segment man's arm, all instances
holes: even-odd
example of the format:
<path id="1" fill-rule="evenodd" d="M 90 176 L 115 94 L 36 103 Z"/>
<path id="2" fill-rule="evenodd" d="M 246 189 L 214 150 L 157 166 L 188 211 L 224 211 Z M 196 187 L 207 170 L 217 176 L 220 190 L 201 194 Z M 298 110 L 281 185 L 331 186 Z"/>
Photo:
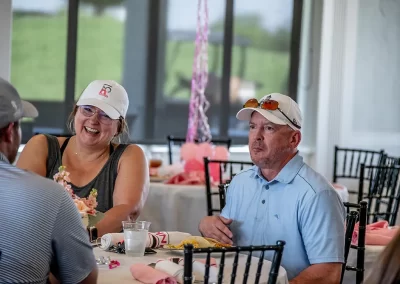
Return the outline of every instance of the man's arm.
<path id="1" fill-rule="evenodd" d="M 87 231 L 82 222 L 81 217 L 74 203 L 65 190 L 61 189 L 62 191 L 60 208 L 54 225 L 52 238 L 53 256 L 51 272 L 61 283 L 78 283 L 91 284 L 97 283 L 97 266 Z"/>
<path id="2" fill-rule="evenodd" d="M 340 281 L 342 265 L 341 263 L 323 263 L 317 264 L 312 265 L 304 270 L 296 277 L 289 281 L 289 284 L 318 284 L 322 283 L 327 284 L 338 284 Z"/>
<path id="3" fill-rule="evenodd" d="M 344 222 L 345 212 L 343 204 L 337 193 L 332 189 L 326 189 L 318 192 L 301 205 L 300 218 L 299 220 L 303 241 L 311 266 L 305 269 L 289 283 L 340 283 L 341 269 L 344 259 L 345 226 Z"/>

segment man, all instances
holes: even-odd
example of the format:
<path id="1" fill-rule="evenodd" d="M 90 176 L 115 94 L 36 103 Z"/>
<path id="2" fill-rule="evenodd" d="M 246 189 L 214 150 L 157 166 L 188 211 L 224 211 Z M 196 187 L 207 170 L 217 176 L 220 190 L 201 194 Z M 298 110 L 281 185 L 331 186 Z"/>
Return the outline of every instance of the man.
<path id="1" fill-rule="evenodd" d="M 236 175 L 230 184 L 227 194 L 227 202 L 220 216 L 205 217 L 200 223 L 199 230 L 203 235 L 217 239 L 223 242 L 238 245 L 256 245 L 275 244 L 278 239 L 286 241 L 281 265 L 286 269 L 291 284 L 300 283 L 312 284 L 317 283 L 339 283 L 342 263 L 344 262 L 344 224 L 345 210 L 339 196 L 325 179 L 305 164 L 297 149 L 301 139 L 302 116 L 297 103 L 287 96 L 281 94 L 273 93 L 262 98 L 259 102 L 255 99 L 249 100 L 237 115 L 238 120 L 249 120 L 249 149 L 252 160 L 255 166 Z"/>
<path id="2" fill-rule="evenodd" d="M 39 113 L 32 104 L 21 100 L 17 90 L 9 83 L 0 77 L 0 209 L 0 283 L 47 283 L 50 272 L 63 283 L 97 283 L 97 267 L 87 232 L 82 223 L 81 218 L 72 200 L 64 189 L 55 182 L 17 168 L 11 165 L 16 158 L 21 139 L 20 118 L 25 117 L 35 118 Z"/>

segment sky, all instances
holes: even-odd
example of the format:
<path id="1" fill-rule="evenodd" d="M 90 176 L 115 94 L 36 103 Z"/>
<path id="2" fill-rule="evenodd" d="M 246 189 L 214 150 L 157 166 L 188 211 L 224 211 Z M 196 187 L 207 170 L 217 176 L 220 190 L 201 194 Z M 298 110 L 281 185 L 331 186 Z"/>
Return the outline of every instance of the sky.
<path id="1" fill-rule="evenodd" d="M 282 26 L 287 27 L 291 24 L 293 4 L 293 0 L 235 0 L 235 15 L 252 13 L 261 15 L 264 28 L 273 31 Z M 168 11 L 168 30 L 195 30 L 197 17 L 197 5 L 198 1 L 194 0 L 169 0 Z M 12 0 L 13 10 L 38 11 L 49 13 L 56 13 L 65 7 L 66 0 Z M 223 18 L 225 7 L 225 0 L 208 0 L 209 20 L 211 23 L 222 18 Z M 109 14 L 113 15 L 120 20 L 124 20 L 126 12 L 123 7 L 118 9 L 109 9 Z"/>

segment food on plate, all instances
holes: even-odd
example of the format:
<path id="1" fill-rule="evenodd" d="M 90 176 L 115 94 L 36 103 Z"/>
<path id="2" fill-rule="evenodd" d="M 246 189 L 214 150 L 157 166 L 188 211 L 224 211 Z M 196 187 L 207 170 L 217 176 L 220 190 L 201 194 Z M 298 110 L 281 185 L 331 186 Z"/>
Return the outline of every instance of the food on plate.
<path id="1" fill-rule="evenodd" d="M 214 239 L 197 236 L 192 236 L 185 239 L 178 244 L 172 244 L 165 246 L 166 248 L 173 249 L 184 249 L 184 245 L 188 244 L 192 244 L 194 248 L 203 248 L 214 247 L 218 248 L 227 247 L 231 247 L 231 245 L 221 243 Z"/>

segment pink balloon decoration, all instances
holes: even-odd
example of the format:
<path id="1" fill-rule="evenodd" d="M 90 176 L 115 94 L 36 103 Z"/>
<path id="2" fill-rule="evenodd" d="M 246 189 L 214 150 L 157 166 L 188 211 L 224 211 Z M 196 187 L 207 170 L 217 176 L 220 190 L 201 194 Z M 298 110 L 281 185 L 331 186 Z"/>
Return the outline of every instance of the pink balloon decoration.
<path id="1" fill-rule="evenodd" d="M 184 172 L 189 173 L 189 172 L 198 171 L 204 171 L 204 164 L 199 161 L 195 159 L 190 159 L 185 162 L 184 168 Z"/>
<path id="2" fill-rule="evenodd" d="M 210 163 L 209 166 L 209 171 L 211 178 L 212 176 L 213 181 L 219 183 L 220 179 L 220 164 L 218 163 Z"/>
<path id="3" fill-rule="evenodd" d="M 213 155 L 213 149 L 211 145 L 211 144 L 204 142 L 205 143 L 198 144 L 198 147 L 196 155 L 196 159 L 199 161 L 203 162 L 203 158 L 206 157 L 207 157 L 211 158 Z"/>
<path id="4" fill-rule="evenodd" d="M 213 159 L 220 160 L 228 160 L 229 154 L 229 152 L 227 148 L 223 146 L 217 146 L 216 148 L 215 146 L 214 152 Z"/>
<path id="5" fill-rule="evenodd" d="M 197 145 L 194 143 L 189 142 L 182 145 L 180 151 L 180 155 L 182 160 L 187 161 L 196 157 L 196 153 L 198 150 L 198 145 Z"/>

